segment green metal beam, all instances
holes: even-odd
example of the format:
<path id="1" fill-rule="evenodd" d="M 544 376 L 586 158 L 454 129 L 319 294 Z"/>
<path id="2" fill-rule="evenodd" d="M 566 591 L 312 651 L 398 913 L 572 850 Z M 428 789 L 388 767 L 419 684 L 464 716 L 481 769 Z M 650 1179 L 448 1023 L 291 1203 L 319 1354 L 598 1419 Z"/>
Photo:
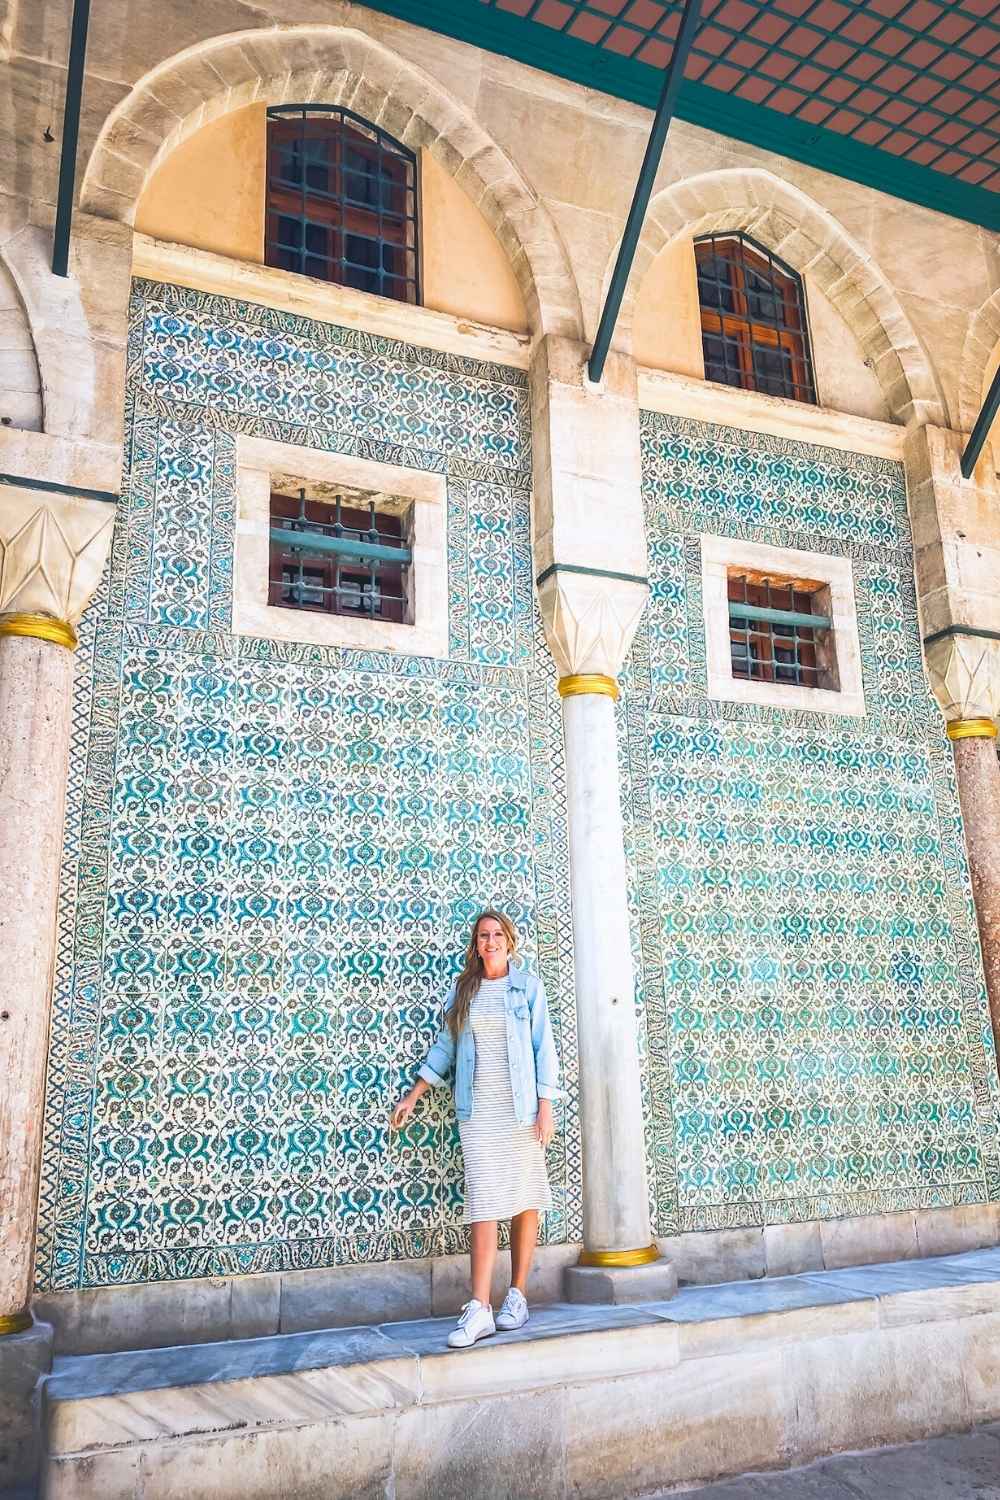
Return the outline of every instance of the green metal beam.
<path id="1" fill-rule="evenodd" d="M 980 453 L 1000 408 L 1000 366 L 993 377 L 988 393 L 962 456 L 960 466 L 963 477 L 967 478 L 971 477 Z"/>
<path id="2" fill-rule="evenodd" d="M 701 0 L 685 0 L 683 16 L 664 79 L 617 258 L 588 365 L 588 378 L 595 384 L 600 382 L 632 266 L 684 73 L 684 69 L 698 26 L 701 10 Z"/>
<path id="3" fill-rule="evenodd" d="M 878 149 L 696 82 L 685 79 L 676 102 L 676 116 L 711 131 L 758 146 L 899 198 L 1000 232 L 1000 194 L 965 183 Z M 647 108 L 655 109 L 663 75 L 658 69 L 473 0 L 367 0 L 373 9 Z"/>
<path id="4" fill-rule="evenodd" d="M 385 562 L 401 565 L 409 564 L 413 558 L 410 548 L 399 548 L 369 543 L 318 533 L 275 527 L 270 527 L 270 539 L 283 545 L 312 553 L 325 553 L 358 559 Z"/>
<path id="5" fill-rule="evenodd" d="M 780 625 L 820 629 L 829 629 L 833 626 L 831 617 L 795 611 L 788 611 L 767 607 L 731 602 L 729 608 L 731 622 L 744 619 Z"/>

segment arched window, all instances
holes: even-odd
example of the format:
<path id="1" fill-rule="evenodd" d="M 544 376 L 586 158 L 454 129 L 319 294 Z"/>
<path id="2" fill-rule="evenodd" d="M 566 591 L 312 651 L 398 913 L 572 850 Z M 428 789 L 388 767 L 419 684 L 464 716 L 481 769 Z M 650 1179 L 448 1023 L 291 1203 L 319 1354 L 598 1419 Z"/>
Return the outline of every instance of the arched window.
<path id="1" fill-rule="evenodd" d="M 812 403 L 816 398 L 802 284 L 799 275 L 746 234 L 712 234 L 695 240 L 695 246 L 706 379 L 745 389 Z"/>
<path id="2" fill-rule="evenodd" d="M 340 106 L 296 105 L 269 107 L 267 114 L 267 193 L 265 243 L 265 264 L 406 302 L 419 302 L 416 161 L 414 154 L 377 127 Z"/>

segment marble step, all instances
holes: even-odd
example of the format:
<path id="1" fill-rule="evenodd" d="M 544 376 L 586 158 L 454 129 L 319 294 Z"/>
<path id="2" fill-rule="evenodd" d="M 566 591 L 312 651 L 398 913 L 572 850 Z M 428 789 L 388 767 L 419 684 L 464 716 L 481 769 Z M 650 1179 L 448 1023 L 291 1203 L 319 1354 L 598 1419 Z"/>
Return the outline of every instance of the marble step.
<path id="1" fill-rule="evenodd" d="M 45 1496 L 61 1500 L 170 1500 L 174 1497 L 353 1500 L 508 1496 L 513 1500 L 601 1500 L 763 1468 L 780 1468 L 846 1449 L 913 1440 L 1000 1417 L 1000 1250 L 681 1290 L 670 1302 L 614 1307 L 555 1305 L 536 1310 L 526 1328 L 457 1352 L 445 1345 L 453 1319 L 433 1318 L 128 1353 L 59 1357 L 44 1387 Z"/>

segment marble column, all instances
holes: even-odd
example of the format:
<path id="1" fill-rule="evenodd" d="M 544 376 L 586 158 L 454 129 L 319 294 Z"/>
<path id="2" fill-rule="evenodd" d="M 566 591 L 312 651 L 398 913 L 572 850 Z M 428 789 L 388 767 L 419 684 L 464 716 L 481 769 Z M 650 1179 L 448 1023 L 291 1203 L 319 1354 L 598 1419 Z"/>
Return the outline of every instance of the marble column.
<path id="1" fill-rule="evenodd" d="M 0 957 L 0 1335 L 15 1335 L 29 1327 L 51 985 L 55 950 L 56 912 L 70 726 L 75 628 L 100 578 L 111 537 L 114 506 L 55 488 L 51 493 L 7 484 L 0 496 Z"/>
<path id="2" fill-rule="evenodd" d="M 601 389 L 591 387 L 585 376 L 587 346 L 549 337 L 537 348 L 531 370 L 535 456 L 534 555 L 541 613 L 556 666 L 564 720 L 582 1133 L 584 1246 L 579 1267 L 567 1272 L 567 1295 L 584 1302 L 670 1296 L 677 1281 L 651 1238 L 634 972 L 632 962 L 615 713 L 617 679 L 648 596 L 640 475 L 638 411 L 634 365 L 622 355 L 611 353 Z"/>
<path id="3" fill-rule="evenodd" d="M 997 758 L 997 724 L 1000 717 L 1000 549 L 1000 483 L 987 449 L 969 480 L 961 476 L 960 461 L 965 441 L 964 434 L 925 426 L 908 433 L 905 454 L 909 506 L 913 529 L 917 590 L 926 666 L 930 683 L 943 714 L 954 758 L 994 1039 L 1000 1058 L 1000 765 Z"/>

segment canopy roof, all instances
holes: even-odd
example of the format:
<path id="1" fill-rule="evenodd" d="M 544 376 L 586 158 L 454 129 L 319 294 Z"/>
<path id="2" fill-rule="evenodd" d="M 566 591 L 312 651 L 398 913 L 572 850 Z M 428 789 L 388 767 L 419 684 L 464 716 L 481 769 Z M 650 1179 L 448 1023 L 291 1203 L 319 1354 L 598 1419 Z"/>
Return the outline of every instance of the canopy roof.
<path id="1" fill-rule="evenodd" d="M 683 119 L 951 215 L 1000 231 L 1000 0 L 703 0 L 701 25 L 688 60 L 676 112 Z M 653 109 L 680 22 L 683 0 L 367 0 L 373 7 L 584 85 Z"/>

